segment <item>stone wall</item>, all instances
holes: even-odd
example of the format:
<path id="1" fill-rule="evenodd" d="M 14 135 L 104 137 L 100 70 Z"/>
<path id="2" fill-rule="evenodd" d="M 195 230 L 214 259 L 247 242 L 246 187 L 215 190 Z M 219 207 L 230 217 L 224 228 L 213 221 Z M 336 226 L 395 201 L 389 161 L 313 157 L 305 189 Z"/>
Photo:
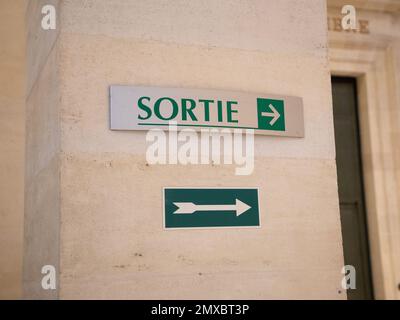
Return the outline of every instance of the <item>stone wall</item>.
<path id="1" fill-rule="evenodd" d="M 20 298 L 22 293 L 22 266 L 24 191 L 24 169 L 25 113 L 25 27 L 24 20 L 26 5 L 25 0 L 16 0 L 14 1 L 0 1 L 0 8 L 0 299 L 13 299 Z"/>
<path id="2" fill-rule="evenodd" d="M 60 204 L 61 208 L 60 261 L 60 298 L 175 298 L 179 299 L 214 298 L 322 298 L 345 299 L 346 295 L 341 288 L 343 259 L 337 189 L 330 79 L 327 51 L 326 3 L 320 0 L 244 1 L 147 1 L 63 0 L 61 7 L 61 27 L 58 64 L 60 97 L 61 157 Z M 238 177 L 230 166 L 147 166 L 145 132 L 114 132 L 109 130 L 109 88 L 111 84 L 162 86 L 219 89 L 282 94 L 304 97 L 305 139 L 256 136 L 255 172 L 250 176 Z M 260 186 L 261 215 L 262 227 L 257 229 L 162 230 L 162 189 L 167 186 Z"/>
<path id="3" fill-rule="evenodd" d="M 27 80 L 26 115 L 26 150 L 25 173 L 25 208 L 24 231 L 24 298 L 44 298 L 48 299 L 58 297 L 58 290 L 43 290 L 41 285 L 42 275 L 41 270 L 44 265 L 53 265 L 59 270 L 60 189 L 60 95 L 59 54 L 57 41 L 60 28 L 53 30 L 43 30 L 41 26 L 42 15 L 41 10 L 44 5 L 51 4 L 56 7 L 58 14 L 60 13 L 59 1 L 39 0 L 31 0 L 28 5 L 27 12 Z"/>

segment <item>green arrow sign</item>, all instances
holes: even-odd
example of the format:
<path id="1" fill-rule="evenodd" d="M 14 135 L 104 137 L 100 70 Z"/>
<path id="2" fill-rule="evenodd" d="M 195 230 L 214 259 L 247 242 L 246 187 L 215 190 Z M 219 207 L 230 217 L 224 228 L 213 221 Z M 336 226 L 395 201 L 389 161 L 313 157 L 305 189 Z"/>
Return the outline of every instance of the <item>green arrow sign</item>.
<path id="1" fill-rule="evenodd" d="M 285 125 L 284 104 L 283 100 L 270 99 L 266 99 L 258 98 L 257 101 L 258 123 L 258 128 L 261 129 L 270 130 L 285 131 Z"/>
<path id="2" fill-rule="evenodd" d="M 164 224 L 165 228 L 186 228 L 209 227 L 255 227 L 260 226 L 259 211 L 258 192 L 258 188 L 164 188 Z"/>

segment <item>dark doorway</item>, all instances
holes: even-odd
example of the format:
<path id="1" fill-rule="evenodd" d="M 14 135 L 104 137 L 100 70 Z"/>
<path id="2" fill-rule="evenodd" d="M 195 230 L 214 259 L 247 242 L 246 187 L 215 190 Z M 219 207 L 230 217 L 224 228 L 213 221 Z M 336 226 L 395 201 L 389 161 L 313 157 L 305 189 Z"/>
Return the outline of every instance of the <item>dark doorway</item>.
<path id="1" fill-rule="evenodd" d="M 347 290 L 348 299 L 373 299 L 367 227 L 364 197 L 358 118 L 357 92 L 356 79 L 344 77 L 332 77 L 333 110 L 334 120 L 337 170 L 341 221 L 344 255 L 345 264 L 354 266 L 356 271 L 356 289 L 351 289 Z"/>

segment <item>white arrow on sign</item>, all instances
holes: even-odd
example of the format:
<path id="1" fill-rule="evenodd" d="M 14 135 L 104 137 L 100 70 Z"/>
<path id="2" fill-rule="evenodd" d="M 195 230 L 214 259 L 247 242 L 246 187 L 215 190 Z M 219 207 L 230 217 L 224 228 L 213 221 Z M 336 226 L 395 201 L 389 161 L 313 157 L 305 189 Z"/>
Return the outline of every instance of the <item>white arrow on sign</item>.
<path id="1" fill-rule="evenodd" d="M 272 126 L 280 117 L 280 115 L 279 113 L 274 107 L 272 104 L 269 104 L 269 108 L 273 111 L 271 112 L 261 112 L 262 116 L 271 117 L 272 117 L 272 120 L 268 123 Z"/>
<path id="2" fill-rule="evenodd" d="M 235 211 L 237 216 L 239 216 L 250 209 L 251 207 L 238 199 L 236 199 L 236 203 L 232 205 L 197 205 L 191 202 L 174 202 L 173 204 L 179 208 L 172 214 L 191 214 L 197 211 Z"/>

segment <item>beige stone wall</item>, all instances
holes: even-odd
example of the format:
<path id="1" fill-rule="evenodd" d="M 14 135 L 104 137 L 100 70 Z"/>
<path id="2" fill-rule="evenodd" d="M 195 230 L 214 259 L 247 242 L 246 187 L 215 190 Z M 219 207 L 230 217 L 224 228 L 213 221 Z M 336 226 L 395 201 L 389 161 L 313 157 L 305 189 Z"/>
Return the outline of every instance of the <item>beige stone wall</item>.
<path id="1" fill-rule="evenodd" d="M 0 1 L 0 299 L 16 299 L 21 297 L 22 291 L 22 254 L 23 239 L 24 157 L 25 111 L 25 30 L 24 18 L 26 5 L 24 0 L 17 0 L 13 1 Z"/>
<path id="2" fill-rule="evenodd" d="M 330 80 L 327 51 L 326 11 L 325 0 L 247 1 L 147 1 L 63 0 L 61 6 L 61 31 L 59 39 L 59 56 L 61 140 L 61 173 L 60 298 L 322 298 L 345 299 L 346 295 L 341 288 L 341 271 L 343 260 L 337 191 Z M 109 104 L 108 89 L 111 84 L 170 86 L 277 93 L 304 97 L 306 138 L 256 137 L 256 165 L 254 173 L 247 177 L 234 176 L 233 167 L 191 166 L 145 166 L 145 132 L 114 132 L 109 130 Z M 260 186 L 262 227 L 258 229 L 228 229 L 163 231 L 162 226 L 162 189 L 166 186 Z"/>
<path id="3" fill-rule="evenodd" d="M 1 50 L 1 67 L 7 67 L 7 73 L 1 73 L 0 181 L 8 181 L 1 185 L 0 200 L 0 241 L 0 297 L 20 297 L 22 235 L 23 185 L 23 99 L 12 91 L 26 79 L 8 76 L 22 71 L 21 57 L 16 53 L 17 35 L 23 35 L 19 27 L 11 34 L 8 29 L 21 14 L 21 7 L 29 3 L 26 20 L 28 38 L 26 87 L 27 95 L 25 202 L 24 297 L 32 298 L 345 298 L 340 282 L 343 263 L 337 193 L 329 66 L 327 61 L 326 8 L 322 0 L 240 1 L 207 1 L 63 0 L 20 0 L 1 10 L 1 37 L 7 37 L 7 50 Z M 304 100 L 306 135 L 304 139 L 267 137 L 256 137 L 256 164 L 254 174 L 248 177 L 234 176 L 233 166 L 146 166 L 144 154 L 146 149 L 145 132 L 113 132 L 109 130 L 108 88 L 110 84 L 169 86 L 262 92 L 302 96 Z M 199 230 L 163 231 L 161 189 L 165 186 L 260 186 L 262 229 Z M 398 35 L 399 16 L 392 13 L 398 6 L 394 0 L 370 1 L 355 0 L 355 6 L 364 5 L 362 15 L 373 21 L 375 33 L 366 38 L 358 37 L 355 43 L 345 42 L 344 48 L 355 46 L 361 53 L 357 66 L 372 60 L 372 70 L 393 87 L 399 84 L 400 57 L 399 41 L 387 42 Z M 396 187 L 385 194 L 383 186 L 399 186 L 399 151 L 393 147 L 389 152 L 373 155 L 381 160 L 372 172 L 386 172 L 376 179 L 377 217 L 387 216 L 385 224 L 392 230 L 376 237 L 381 248 L 375 250 L 387 259 L 377 261 L 375 270 L 393 270 L 381 274 L 378 282 L 379 298 L 396 297 L 398 277 L 398 229 L 396 205 Z M 60 272 L 57 291 L 45 291 L 40 288 L 41 266 L 52 263 Z M 40 29 L 41 6 L 51 3 L 57 7 L 59 25 L 56 31 L 44 31 Z M 390 136 L 391 146 L 398 135 L 398 107 L 391 110 L 391 126 L 379 132 L 379 136 Z M 387 73 L 380 72 L 377 55 L 367 50 L 372 45 L 385 55 Z M 331 44 L 342 43 L 338 34 L 331 36 Z M 356 51 L 349 51 L 340 56 L 342 63 Z M 330 0 L 330 4 L 340 6 L 342 0 Z M 380 170 L 390 164 L 391 171 Z"/>
<path id="4" fill-rule="evenodd" d="M 59 33 L 59 27 L 55 30 L 42 30 L 41 25 L 42 14 L 41 9 L 44 4 L 54 4 L 59 12 L 58 0 L 30 0 L 27 11 L 27 86 L 26 111 L 26 151 L 25 176 L 24 265 L 24 298 L 56 298 L 59 290 L 43 290 L 41 286 L 42 275 L 41 270 L 44 265 L 52 265 L 59 269 L 60 181 L 60 167 L 59 163 L 60 147 L 59 104 L 60 105 L 57 38 Z"/>
<path id="5" fill-rule="evenodd" d="M 400 299 L 399 285 L 400 281 L 400 152 L 399 144 L 400 129 L 400 2 L 393 0 L 354 1 L 357 11 L 357 19 L 369 22 L 369 33 L 358 33 L 332 30 L 329 34 L 330 60 L 332 74 L 356 77 L 358 81 L 358 92 L 361 144 L 369 239 L 374 295 L 378 299 Z M 341 7 L 349 2 L 343 0 L 329 0 L 328 16 L 332 17 L 341 17 Z"/>

